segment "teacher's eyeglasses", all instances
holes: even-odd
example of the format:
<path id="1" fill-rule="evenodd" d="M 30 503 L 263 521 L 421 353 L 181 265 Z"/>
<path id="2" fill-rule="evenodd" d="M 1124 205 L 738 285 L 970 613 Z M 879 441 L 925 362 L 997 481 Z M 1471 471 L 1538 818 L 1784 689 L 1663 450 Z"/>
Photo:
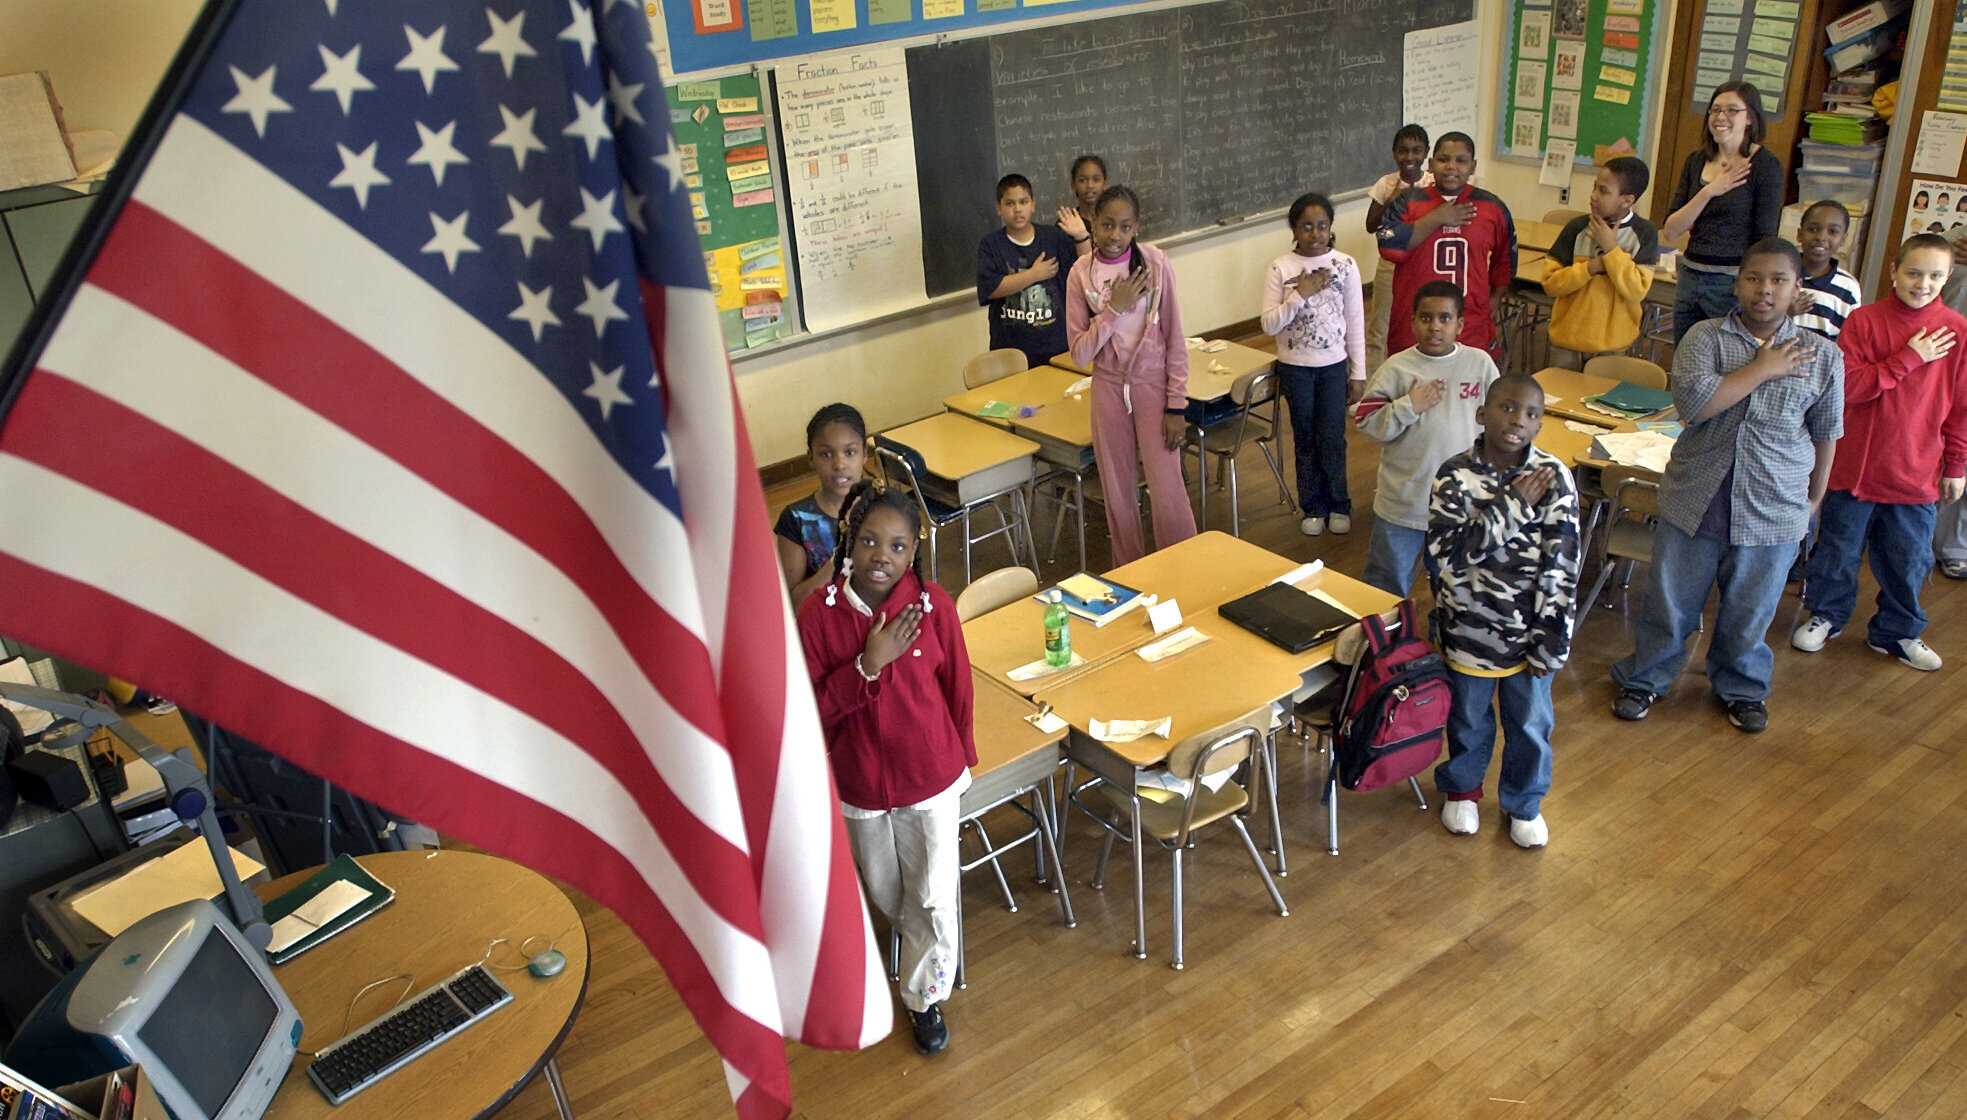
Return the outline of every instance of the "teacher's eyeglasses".
<path id="1" fill-rule="evenodd" d="M 1747 113 L 1747 107 L 1738 105 L 1732 106 L 1725 106 L 1717 105 L 1711 106 L 1708 112 L 1710 116 L 1738 116 Z"/>

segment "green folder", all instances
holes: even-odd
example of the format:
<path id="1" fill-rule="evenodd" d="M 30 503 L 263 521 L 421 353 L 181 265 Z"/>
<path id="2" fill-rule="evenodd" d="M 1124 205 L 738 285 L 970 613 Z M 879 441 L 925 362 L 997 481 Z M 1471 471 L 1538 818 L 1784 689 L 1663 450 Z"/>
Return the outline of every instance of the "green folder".
<path id="1" fill-rule="evenodd" d="M 1628 382 L 1620 382 L 1617 386 L 1592 398 L 1601 403 L 1624 412 L 1639 415 L 1648 415 L 1662 411 L 1673 404 L 1672 394 L 1665 390 L 1638 386 Z"/>
<path id="2" fill-rule="evenodd" d="M 394 891 L 364 870 L 350 855 L 343 854 L 302 882 L 264 906 L 264 918 L 271 925 L 276 925 L 338 882 L 346 882 L 364 890 L 365 898 L 281 949 L 267 952 L 272 964 L 282 964 L 335 936 L 382 908 L 394 899 Z"/>
<path id="3" fill-rule="evenodd" d="M 984 418 L 1009 418 L 1013 413 L 1015 406 L 1010 402 L 991 400 L 980 407 L 977 414 Z"/>

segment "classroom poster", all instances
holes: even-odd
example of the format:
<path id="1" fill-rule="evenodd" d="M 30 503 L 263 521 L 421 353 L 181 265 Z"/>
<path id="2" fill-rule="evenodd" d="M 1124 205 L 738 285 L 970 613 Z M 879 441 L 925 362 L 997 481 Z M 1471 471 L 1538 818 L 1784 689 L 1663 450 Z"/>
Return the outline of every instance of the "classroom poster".
<path id="1" fill-rule="evenodd" d="M 1560 41 L 1556 47 L 1555 57 L 1552 65 L 1551 84 L 1554 89 L 1581 90 L 1586 46 L 1580 41 Z"/>
<path id="2" fill-rule="evenodd" d="M 1548 12 L 1532 0 L 1514 0 L 1509 9 L 1514 22 L 1504 38 L 1506 95 L 1497 123 L 1503 155 L 1549 163 L 1553 154 L 1571 150 L 1588 165 L 1643 149 L 1654 127 L 1648 101 L 1663 20 L 1661 0 L 1551 0 Z M 1768 9 L 1754 18 L 1779 19 L 1793 0 L 1710 0 L 1710 8 L 1734 5 L 1733 13 L 1709 13 L 1698 30 L 1716 38 L 1716 46 L 1733 49 L 1745 28 L 1742 13 L 1753 3 Z M 1733 66 L 1735 55 L 1717 51 L 1709 61 Z"/>
<path id="3" fill-rule="evenodd" d="M 1967 235 L 1967 183 L 1920 179 L 1913 179 L 1908 188 L 1909 200 L 1906 225 L 1901 232 L 1901 239 L 1920 233 L 1936 233 L 1955 239 Z"/>
<path id="4" fill-rule="evenodd" d="M 1523 15 L 1519 37 L 1519 57 L 1524 59 L 1539 60 L 1547 56 L 1551 17 L 1551 13 L 1546 11 L 1526 11 Z"/>
<path id="5" fill-rule="evenodd" d="M 692 206 L 727 350 L 742 351 L 788 336 L 793 330 L 790 277 L 780 253 L 781 229 L 777 181 L 770 161 L 767 119 L 759 75 L 748 73 L 708 80 L 675 82 L 666 92 L 679 151 L 680 169 Z"/>
<path id="6" fill-rule="evenodd" d="M 1559 39 L 1579 40 L 1584 39 L 1587 27 L 1588 7 L 1587 0 L 1554 0 L 1552 34 Z"/>
<path id="7" fill-rule="evenodd" d="M 1580 96 L 1579 91 L 1565 91 L 1559 90 L 1551 93 L 1548 105 L 1547 124 L 1549 137 L 1575 139 Z"/>
<path id="8" fill-rule="evenodd" d="M 1421 124 L 1433 137 L 1452 130 L 1476 135 L 1477 80 L 1481 67 L 1479 24 L 1474 20 L 1458 24 L 1407 32 L 1404 37 L 1403 120 Z"/>
<path id="9" fill-rule="evenodd" d="M 1514 105 L 1520 109 L 1541 109 L 1544 101 L 1545 87 L 1545 63 L 1525 61 L 1518 64 L 1516 79 Z"/>

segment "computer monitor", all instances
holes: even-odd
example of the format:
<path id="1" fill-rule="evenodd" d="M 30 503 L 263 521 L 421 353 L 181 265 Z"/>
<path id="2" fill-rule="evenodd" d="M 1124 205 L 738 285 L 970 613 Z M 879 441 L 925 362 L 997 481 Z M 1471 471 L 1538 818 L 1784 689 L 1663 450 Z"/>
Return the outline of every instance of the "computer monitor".
<path id="1" fill-rule="evenodd" d="M 5 1063 L 42 1084 L 59 1086 L 85 1080 L 141 1063 L 161 1102 L 179 1120 L 259 1120 L 290 1067 L 303 1029 L 299 1017 L 258 949 L 252 948 L 212 902 L 197 900 L 170 907 L 138 921 L 65 978 L 36 1008 L 5 1053 Z"/>

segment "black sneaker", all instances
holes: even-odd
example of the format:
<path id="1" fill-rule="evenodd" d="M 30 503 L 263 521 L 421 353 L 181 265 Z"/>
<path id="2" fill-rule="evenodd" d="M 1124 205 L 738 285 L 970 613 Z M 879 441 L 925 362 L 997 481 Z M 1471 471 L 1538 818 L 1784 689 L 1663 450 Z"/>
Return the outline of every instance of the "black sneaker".
<path id="1" fill-rule="evenodd" d="M 1768 714 L 1766 706 L 1763 702 L 1749 701 L 1732 701 L 1726 703 L 1728 719 L 1733 726 L 1746 733 L 1758 733 L 1764 731 L 1768 724 Z"/>
<path id="2" fill-rule="evenodd" d="M 1622 689 L 1612 704 L 1613 713 L 1622 720 L 1637 721 L 1645 718 L 1657 697 L 1650 693 L 1635 689 Z"/>
<path id="3" fill-rule="evenodd" d="M 928 1056 L 941 1052 L 947 1046 L 949 1037 L 948 1030 L 938 1005 L 932 1005 L 923 1012 L 908 1011 L 915 1045 L 919 1053 Z"/>

